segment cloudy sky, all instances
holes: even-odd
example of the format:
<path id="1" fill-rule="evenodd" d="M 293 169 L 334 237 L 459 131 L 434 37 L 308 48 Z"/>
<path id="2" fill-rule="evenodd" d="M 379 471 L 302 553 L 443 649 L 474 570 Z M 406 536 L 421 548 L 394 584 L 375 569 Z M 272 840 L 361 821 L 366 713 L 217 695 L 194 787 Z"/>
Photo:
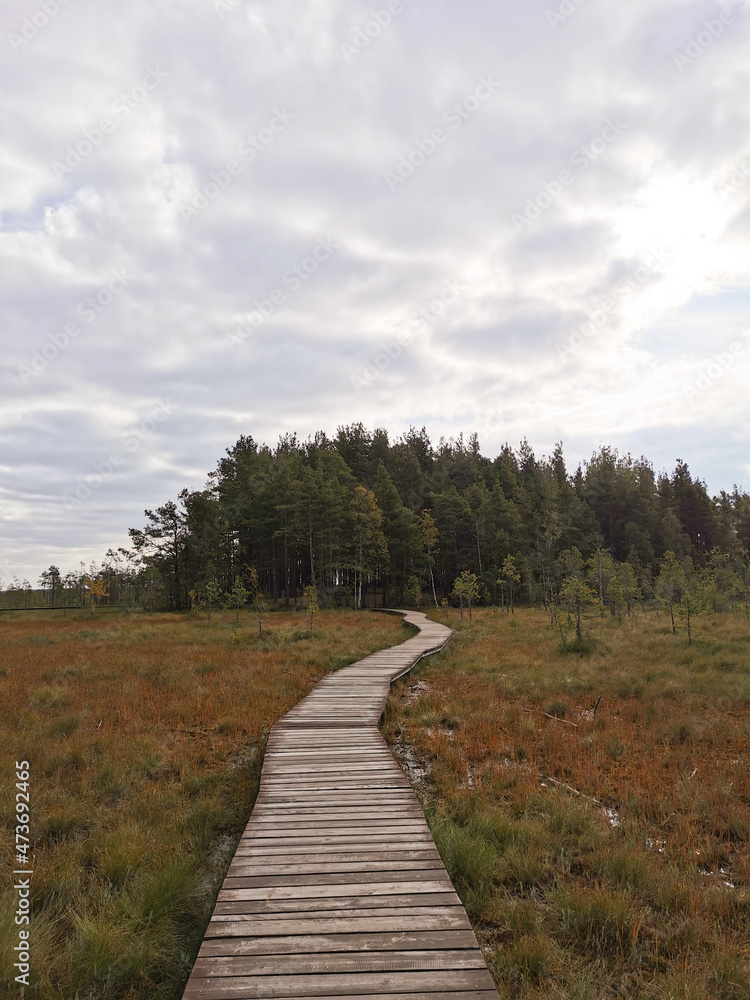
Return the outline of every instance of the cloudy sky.
<path id="1" fill-rule="evenodd" d="M 380 0 L 374 6 L 340 0 L 128 0 L 5 0 L 1 17 L 0 292 L 3 301 L 0 448 L 0 581 L 37 576 L 52 561 L 66 572 L 127 541 L 127 528 L 143 524 L 143 510 L 205 483 L 206 474 L 242 432 L 273 444 L 281 433 L 309 434 L 357 421 L 398 433 L 425 424 L 433 439 L 478 430 L 485 455 L 527 437 L 540 454 L 562 439 L 571 467 L 605 443 L 670 469 L 679 456 L 716 491 L 750 483 L 750 285 L 750 62 L 750 0 L 465 0 Z"/>

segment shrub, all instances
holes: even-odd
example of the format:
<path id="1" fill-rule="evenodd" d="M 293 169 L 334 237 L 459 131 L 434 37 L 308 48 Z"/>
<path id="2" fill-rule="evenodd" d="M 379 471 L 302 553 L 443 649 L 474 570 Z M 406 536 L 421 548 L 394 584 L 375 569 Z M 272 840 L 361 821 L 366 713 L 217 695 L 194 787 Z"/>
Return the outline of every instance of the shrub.
<path id="1" fill-rule="evenodd" d="M 602 954 L 628 955 L 637 937 L 639 922 L 630 905 L 628 898 L 623 893 L 612 893 L 603 889 L 584 889 L 560 890 L 556 895 L 556 902 L 560 910 L 560 926 L 567 943 L 577 948 Z"/>
<path id="2" fill-rule="evenodd" d="M 468 829 L 460 827 L 444 818 L 432 820 L 431 830 L 445 867 L 470 917 L 479 918 L 487 907 L 497 868 L 497 853 L 494 847 L 481 836 Z"/>
<path id="3" fill-rule="evenodd" d="M 536 983 L 542 979 L 549 969 L 553 952 L 553 943 L 547 938 L 537 935 L 522 938 L 507 949 L 499 949 L 494 954 L 490 963 L 497 977 L 515 984 Z"/>

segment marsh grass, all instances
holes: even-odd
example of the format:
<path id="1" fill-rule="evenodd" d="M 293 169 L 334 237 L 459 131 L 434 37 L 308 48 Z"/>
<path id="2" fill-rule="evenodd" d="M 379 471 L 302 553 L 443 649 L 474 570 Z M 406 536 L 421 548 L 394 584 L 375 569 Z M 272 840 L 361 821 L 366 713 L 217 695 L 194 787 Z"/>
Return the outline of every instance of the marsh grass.
<path id="1" fill-rule="evenodd" d="M 645 1000 L 711 998 L 750 1000 L 750 654 L 748 622 L 730 615 L 707 616 L 691 646 L 654 615 L 599 621 L 583 656 L 563 652 L 545 614 L 517 608 L 514 624 L 478 608 L 471 623 L 450 620 L 456 635 L 441 656 L 427 660 L 393 690 L 382 728 L 388 739 L 405 746 L 427 772 L 420 788 L 434 836 L 487 954 L 501 994 L 519 999 L 627 996 Z M 402 696 L 421 681 L 417 696 Z"/>
<path id="2" fill-rule="evenodd" d="M 324 613 L 313 636 L 300 641 L 299 616 L 282 613 L 269 615 L 269 630 L 259 642 L 252 615 L 235 622 L 172 615 L 124 616 L 108 611 L 92 619 L 72 611 L 62 619 L 30 612 L 0 614 L 0 702 L 1 802 L 13 803 L 15 760 L 30 759 L 35 872 L 32 883 L 33 983 L 25 1000 L 172 1000 L 180 997 L 219 888 L 255 797 L 268 729 L 326 673 L 376 649 L 403 641 L 409 634 L 399 618 L 343 610 Z M 0 909 L 2 945 L 15 943 L 11 870 L 13 825 L 10 809 L 2 808 L 3 858 Z M 19 997 L 15 987 L 4 995 L 2 984 L 13 981 L 12 954 L 4 947 L 0 956 L 0 995 Z"/>

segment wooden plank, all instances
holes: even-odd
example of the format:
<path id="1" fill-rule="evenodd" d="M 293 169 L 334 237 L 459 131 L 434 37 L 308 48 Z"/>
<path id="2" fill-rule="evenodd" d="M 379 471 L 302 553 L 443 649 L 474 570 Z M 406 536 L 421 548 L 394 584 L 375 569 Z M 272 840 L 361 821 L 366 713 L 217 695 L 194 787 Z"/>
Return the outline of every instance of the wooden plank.
<path id="1" fill-rule="evenodd" d="M 269 823 L 254 825 L 253 834 L 255 838 L 301 837 L 313 834 L 321 834 L 356 835 L 363 832 L 368 835 L 393 833 L 404 834 L 419 833 L 428 835 L 429 829 L 423 820 L 396 817 L 382 820 L 369 819 L 355 824 L 346 824 L 340 821 L 280 821 L 276 825 Z"/>
<path id="2" fill-rule="evenodd" d="M 462 950 L 441 949 L 413 950 L 396 949 L 387 951 L 363 952 L 353 954 L 336 951 L 286 954 L 282 962 L 274 955 L 234 955 L 231 963 L 225 961 L 225 957 L 198 957 L 193 968 L 197 977 L 218 978 L 229 976 L 263 976 L 276 975 L 281 967 L 285 975 L 304 975 L 309 976 L 325 973 L 337 973 L 393 971 L 484 969 L 486 965 L 476 945 Z"/>
<path id="3" fill-rule="evenodd" d="M 284 913 L 275 915 L 245 915 L 237 914 L 215 915 L 209 924 L 205 938 L 247 937 L 249 933 L 260 936 L 279 935 L 299 936 L 320 934 L 417 932 L 456 929 L 471 929 L 463 908 L 459 906 L 442 906 L 417 909 L 409 908 L 383 908 L 370 911 L 364 910 L 353 913 L 346 911 L 335 911 L 305 914 Z"/>
<path id="4" fill-rule="evenodd" d="M 491 991 L 479 990 L 463 990 L 459 992 L 402 992 L 396 993 L 358 994 L 356 1000 L 497 1000 L 498 994 L 494 987 Z M 285 998 L 274 998 L 274 1000 L 299 1000 L 299 997 L 287 997 Z M 333 997 L 333 993 L 328 995 Z"/>
<path id="5" fill-rule="evenodd" d="M 387 881 L 360 883 L 354 881 L 330 884 L 296 885 L 281 885 L 273 887 L 271 891 L 263 887 L 231 888 L 221 888 L 218 897 L 219 901 L 239 901 L 265 899 L 295 899 L 314 898 L 319 902 L 323 899 L 339 896 L 368 896 L 395 895 L 438 892 L 446 892 L 451 884 L 446 874 L 446 879 L 399 881 Z"/>
<path id="6" fill-rule="evenodd" d="M 498 996 L 497 991 L 493 986 L 492 990 L 466 990 L 446 992 L 442 991 L 416 992 L 383 993 L 371 994 L 356 994 L 356 1000 L 497 1000 Z M 299 994 L 293 997 L 274 997 L 273 1000 L 300 1000 Z M 345 995 L 329 993 L 325 995 L 335 1000 Z"/>
<path id="7" fill-rule="evenodd" d="M 234 857 L 243 863 L 261 863 L 261 859 L 268 864 L 326 863 L 338 861 L 354 862 L 361 861 L 391 859 L 395 861 L 405 861 L 427 859 L 439 860 L 440 856 L 434 844 L 413 848 L 397 848 L 381 843 L 361 851 L 352 850 L 347 847 L 340 850 L 326 846 L 317 846 L 311 851 L 306 850 L 293 853 L 285 851 L 263 853 L 254 849 L 250 852 L 244 850 L 240 854 L 241 844 Z M 284 857 L 280 858 L 282 852 Z"/>
<path id="8" fill-rule="evenodd" d="M 273 1000 L 280 997 L 328 997 L 355 996 L 367 993 L 428 991 L 440 989 L 444 991 L 489 990 L 495 988 L 487 968 L 475 970 L 452 970 L 338 973 L 313 975 L 271 975 L 223 977 L 214 980 L 203 977 L 191 977 L 184 996 L 188 1000 L 224 1000 L 229 997 L 244 1000 Z"/>
<path id="9" fill-rule="evenodd" d="M 408 847 L 402 844 L 397 846 L 397 852 L 402 858 L 393 858 L 391 853 L 380 844 L 364 845 L 312 845 L 308 848 L 294 848 L 294 854 L 287 849 L 274 844 L 273 848 L 239 852 L 235 854 L 232 865 L 236 859 L 237 865 L 262 865 L 266 866 L 302 864 L 306 865 L 361 864 L 382 864 L 389 860 L 405 863 L 442 862 L 434 847 L 426 844 Z"/>
<path id="10" fill-rule="evenodd" d="M 317 803 L 326 807 L 332 807 L 340 803 L 344 808 L 353 805 L 387 806 L 394 807 L 400 805 L 414 803 L 413 792 L 400 782 L 376 780 L 339 779 L 333 780 L 312 780 L 292 784 L 274 783 L 262 788 L 258 800 L 261 805 L 268 804 L 293 806 L 298 804 L 307 808 Z"/>
<path id="11" fill-rule="evenodd" d="M 261 823 L 268 819 L 272 820 L 277 816 L 326 816 L 330 819 L 339 819 L 388 816 L 392 813 L 424 816 L 423 812 L 416 803 L 410 802 L 397 803 L 392 806 L 379 806 L 376 810 L 375 806 L 342 806 L 335 802 L 325 805 L 314 803 L 310 805 L 285 805 L 276 803 L 272 806 L 264 801 L 253 810 L 253 823 Z"/>
<path id="12" fill-rule="evenodd" d="M 296 853 L 304 849 L 325 845 L 331 845 L 343 850 L 347 845 L 356 850 L 363 850 L 377 845 L 381 839 L 379 835 L 365 835 L 360 834 L 348 836 L 322 835 L 303 837 L 292 837 L 254 838 L 245 840 L 245 846 L 256 848 L 276 847 L 292 850 Z M 402 834 L 388 833 L 387 840 L 391 843 L 397 845 L 401 848 L 416 848 L 429 846 L 432 842 L 429 833 L 417 834 Z"/>
<path id="13" fill-rule="evenodd" d="M 304 802 L 327 799 L 329 804 L 340 801 L 346 804 L 354 799 L 362 799 L 365 805 L 368 801 L 367 796 L 372 796 L 371 801 L 377 801 L 387 805 L 389 801 L 395 804 L 414 801 L 414 794 L 402 776 L 397 777 L 369 776 L 334 776 L 324 777 L 311 777 L 284 780 L 270 779 L 261 786 L 259 798 L 278 801 L 283 796 Z M 331 793 L 327 796 L 320 793 Z"/>
<path id="14" fill-rule="evenodd" d="M 442 861 L 438 858 L 423 860 L 397 861 L 386 855 L 383 860 L 375 861 L 371 860 L 354 862 L 338 861 L 323 863 L 271 863 L 268 858 L 263 858 L 260 863 L 241 859 L 233 861 L 228 872 L 228 877 L 246 877 L 254 875 L 283 875 L 287 876 L 309 874 L 392 871 L 396 872 L 421 870 L 442 869 Z"/>
<path id="15" fill-rule="evenodd" d="M 328 854 L 374 854 L 379 853 L 388 855 L 392 852 L 407 853 L 414 851 L 437 851 L 432 841 L 414 845 L 376 839 L 375 841 L 363 845 L 354 840 L 341 843 L 307 844 L 293 853 L 298 854 L 303 851 L 306 856 L 324 856 Z M 286 856 L 291 854 L 290 847 L 282 845 L 274 845 L 264 842 L 241 842 L 234 857 L 251 858 L 265 856 Z"/>
<path id="16" fill-rule="evenodd" d="M 317 954 L 328 952 L 369 952 L 437 949 L 442 950 L 476 948 L 476 940 L 472 931 L 462 930 L 446 930 L 418 931 L 399 932 L 322 934 L 211 938 L 204 941 L 200 951 L 201 958 L 255 955 Z"/>
<path id="17" fill-rule="evenodd" d="M 383 882 L 383 874 L 375 871 L 347 872 L 301 873 L 295 874 L 287 873 L 275 875 L 269 874 L 260 875 L 230 874 L 225 879 L 223 889 L 227 890 L 299 886 L 324 886 L 331 887 L 341 885 L 368 885 Z M 438 869 L 410 869 L 403 871 L 393 871 L 391 880 L 393 884 L 424 882 L 441 882 L 444 886 L 452 888 L 452 883 L 441 865 Z"/>
<path id="18" fill-rule="evenodd" d="M 348 910 L 351 914 L 356 915 L 355 911 L 383 908 L 411 908 L 427 906 L 460 906 L 460 901 L 454 890 L 439 892 L 372 895 L 332 896 L 322 899 L 317 896 L 303 898 L 295 895 L 288 897 L 270 897 L 266 894 L 261 898 L 251 900 L 245 899 L 218 900 L 214 911 L 215 915 L 242 914 L 267 914 L 312 913 L 333 910 Z"/>
<path id="19" fill-rule="evenodd" d="M 383 820 L 379 825 L 368 826 L 364 822 L 360 824 L 320 824 L 315 828 L 308 829 L 301 825 L 297 828 L 294 823 L 279 824 L 275 830 L 267 824 L 248 827 L 242 835 L 241 843 L 247 844 L 252 841 L 268 839 L 283 839 L 286 843 L 289 839 L 309 837 L 317 835 L 326 839 L 334 835 L 341 839 L 349 839 L 361 835 L 369 839 L 375 836 L 381 836 L 385 839 L 399 840 L 402 836 L 430 837 L 429 828 L 426 823 L 407 818 Z"/>

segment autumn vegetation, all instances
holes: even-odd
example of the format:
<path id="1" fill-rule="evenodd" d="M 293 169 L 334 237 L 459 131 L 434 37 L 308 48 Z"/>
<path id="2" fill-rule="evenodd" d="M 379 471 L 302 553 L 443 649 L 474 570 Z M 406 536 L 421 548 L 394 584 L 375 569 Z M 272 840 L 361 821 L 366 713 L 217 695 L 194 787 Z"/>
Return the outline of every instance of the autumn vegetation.
<path id="1" fill-rule="evenodd" d="M 120 609 L 98 608 L 92 620 L 88 608 L 62 614 L 11 612 L 0 615 L 0 755 L 0 801 L 13 804 L 13 760 L 30 759 L 31 823 L 34 864 L 32 887 L 32 987 L 24 992 L 27 1000 L 176 1000 L 181 996 L 220 885 L 255 798 L 267 733 L 271 725 L 307 693 L 323 675 L 374 650 L 403 641 L 406 631 L 400 619 L 328 608 L 319 614 L 314 606 L 298 613 L 267 612 L 259 639 L 255 610 L 214 610 L 209 623 L 207 614 L 123 614 Z M 0 996 L 19 997 L 7 943 L 13 944 L 13 811 L 4 807 L 0 885 Z"/>
<path id="2" fill-rule="evenodd" d="M 392 692 L 383 728 L 419 794 L 444 861 L 471 917 L 502 997 L 518 1000 L 595 1000 L 618 996 L 646 1000 L 749 1000 L 750 982 L 750 622 L 744 614 L 702 614 L 689 643 L 686 624 L 677 619 L 675 636 L 668 605 L 601 618 L 592 599 L 580 622 L 585 647 L 571 654 L 548 611 L 524 609 L 505 615 L 498 609 L 474 609 L 471 622 L 454 610 L 447 612 L 455 636 L 442 654 L 424 662 Z M 444 611 L 431 616 L 445 622 Z"/>
<path id="3" fill-rule="evenodd" d="M 424 802 L 436 841 L 475 926 L 502 995 L 519 1000 L 594 1000 L 620 996 L 646 1000 L 748 1000 L 750 945 L 750 763 L 750 496 L 739 489 L 713 496 L 680 460 L 671 474 L 606 447 L 570 472 L 561 447 L 539 459 L 526 442 L 491 459 L 481 454 L 477 437 L 433 443 L 414 428 L 397 440 L 356 425 L 303 442 L 288 434 L 273 449 L 244 436 L 221 459 L 202 490 L 187 490 L 145 514 L 130 543 L 87 568 L 44 571 L 36 587 L 14 579 L 0 593 L 0 742 L 5 760 L 32 760 L 35 871 L 33 889 L 36 984 L 28 995 L 46 1000 L 170 1000 L 179 998 L 225 869 L 253 803 L 267 730 L 327 672 L 405 636 L 398 619 L 362 613 L 365 607 L 420 606 L 457 631 L 444 653 L 423 665 L 390 702 L 384 726 Z M 4 888 L 0 927 L 10 929 L 12 894 Z M 3 771 L 0 793 L 10 798 L 10 772 Z M 9 974 L 11 958 L 3 954 L 0 978 Z"/>

